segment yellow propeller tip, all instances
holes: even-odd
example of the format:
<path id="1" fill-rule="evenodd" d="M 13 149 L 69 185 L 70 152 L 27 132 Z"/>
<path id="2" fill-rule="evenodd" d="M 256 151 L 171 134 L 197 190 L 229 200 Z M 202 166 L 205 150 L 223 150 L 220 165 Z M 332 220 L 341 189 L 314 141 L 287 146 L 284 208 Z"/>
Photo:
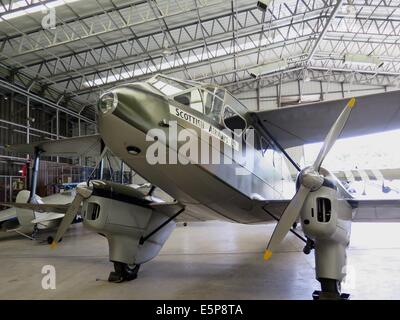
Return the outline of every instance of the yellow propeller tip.
<path id="1" fill-rule="evenodd" d="M 50 246 L 52 248 L 50 249 L 55 249 L 57 247 L 57 243 L 54 241 L 53 241 Z"/>
<path id="2" fill-rule="evenodd" d="M 264 260 L 266 261 L 270 259 L 272 255 L 272 251 L 268 250 L 267 249 L 264 253 Z"/>
<path id="3" fill-rule="evenodd" d="M 351 97 L 351 99 L 348 103 L 348 107 L 351 108 L 353 108 L 355 104 L 356 100 L 354 96 L 352 99 Z"/>

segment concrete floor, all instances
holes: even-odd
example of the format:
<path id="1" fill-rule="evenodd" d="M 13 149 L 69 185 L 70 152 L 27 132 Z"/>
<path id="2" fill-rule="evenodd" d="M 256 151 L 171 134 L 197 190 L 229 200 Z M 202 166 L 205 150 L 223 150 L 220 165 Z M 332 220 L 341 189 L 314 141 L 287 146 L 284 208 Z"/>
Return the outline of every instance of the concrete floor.
<path id="1" fill-rule="evenodd" d="M 108 260 L 107 242 L 104 238 L 85 229 L 80 225 L 74 225 L 56 250 L 52 250 L 44 243 L 21 238 L 8 239 L 0 241 L 0 299 L 310 299 L 313 291 L 318 285 L 313 272 L 314 260 L 312 254 L 307 256 L 302 253 L 302 243 L 290 234 L 285 240 L 280 249 L 269 262 L 262 261 L 262 253 L 275 225 L 248 226 L 217 222 L 193 223 L 186 227 L 178 226 L 158 257 L 142 266 L 136 281 L 119 284 L 107 283 L 107 277 L 113 266 Z M 352 295 L 352 299 L 400 299 L 400 224 L 353 224 L 352 244 L 348 254 L 352 279 L 347 286 Z M 56 269 L 56 290 L 43 290 L 41 286 L 42 277 L 41 270 L 44 265 L 53 265 Z"/>

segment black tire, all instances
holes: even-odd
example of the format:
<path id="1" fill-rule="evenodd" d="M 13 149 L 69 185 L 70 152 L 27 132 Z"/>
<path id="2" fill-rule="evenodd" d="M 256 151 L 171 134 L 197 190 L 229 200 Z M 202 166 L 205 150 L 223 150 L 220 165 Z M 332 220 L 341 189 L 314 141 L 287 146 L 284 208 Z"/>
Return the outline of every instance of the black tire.
<path id="1" fill-rule="evenodd" d="M 50 245 L 53 243 L 54 239 L 52 236 L 48 236 L 50 237 L 47 237 L 47 243 Z"/>
<path id="2" fill-rule="evenodd" d="M 114 268 L 115 272 L 111 272 L 109 279 L 109 281 L 118 283 L 121 282 L 126 281 L 130 281 L 136 279 L 140 266 L 141 265 L 135 265 L 132 267 L 125 263 L 119 262 L 114 262 Z"/>
<path id="3" fill-rule="evenodd" d="M 321 291 L 327 293 L 335 293 L 340 295 L 341 291 L 341 285 L 340 281 L 333 279 L 328 279 L 320 278 L 319 281 L 321 285 Z"/>
<path id="4" fill-rule="evenodd" d="M 303 249 L 303 253 L 307 255 L 311 253 L 311 248 L 307 246 L 306 245 Z"/>
<path id="5" fill-rule="evenodd" d="M 47 243 L 51 245 L 53 243 L 54 239 L 52 236 L 48 236 L 50 237 L 47 237 Z M 59 238 L 61 239 L 57 242 L 60 243 L 63 239 L 64 238 Z"/>

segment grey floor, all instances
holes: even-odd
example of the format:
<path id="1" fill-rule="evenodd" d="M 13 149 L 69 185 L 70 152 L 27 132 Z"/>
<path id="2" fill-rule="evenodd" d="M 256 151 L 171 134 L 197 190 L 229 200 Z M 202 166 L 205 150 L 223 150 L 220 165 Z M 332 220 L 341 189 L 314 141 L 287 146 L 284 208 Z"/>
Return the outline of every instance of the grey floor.
<path id="1" fill-rule="evenodd" d="M 27 239 L 16 238 L 0 240 L 0 299 L 310 299 L 312 291 L 318 286 L 313 270 L 314 264 L 313 255 L 306 256 L 301 251 L 301 243 L 293 236 L 288 236 L 279 250 L 268 263 L 262 260 L 262 255 L 266 242 L 273 230 L 273 225 L 248 226 L 217 222 L 190 224 L 186 227 L 178 226 L 158 257 L 143 266 L 136 281 L 114 285 L 105 281 L 112 267 L 108 260 L 106 240 L 100 236 L 92 233 L 79 225 L 74 225 L 57 249 L 53 250 L 40 241 L 33 242 Z M 351 277 L 345 285 L 346 289 L 352 293 L 352 299 L 400 299 L 400 224 L 353 224 L 352 244 L 348 254 Z M 43 290 L 41 284 L 43 276 L 40 271 L 44 265 L 53 265 L 56 270 L 56 290 Z"/>

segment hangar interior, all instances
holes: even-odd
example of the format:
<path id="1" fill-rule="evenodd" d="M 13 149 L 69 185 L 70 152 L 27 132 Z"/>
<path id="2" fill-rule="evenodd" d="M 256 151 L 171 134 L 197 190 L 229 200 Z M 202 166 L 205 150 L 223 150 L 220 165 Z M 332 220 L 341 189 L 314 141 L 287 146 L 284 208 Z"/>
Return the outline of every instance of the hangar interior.
<path id="1" fill-rule="evenodd" d="M 0 7 L 0 202 L 14 202 L 19 191 L 30 188 L 34 162 L 31 155 L 7 150 L 5 146 L 97 134 L 96 106 L 100 96 L 117 85 L 147 80 L 157 74 L 219 85 L 227 89 L 251 111 L 270 110 L 312 102 L 318 102 L 400 90 L 400 2 L 396 0 L 267 0 L 263 1 L 245 0 L 4 0 Z M 40 279 L 41 257 L 47 254 L 47 246 L 22 238 L 0 242 L 0 258 L 4 266 L 11 269 L 15 266 L 16 274 L 0 274 L 0 298 L 195 298 L 207 297 L 213 291 L 212 298 L 308 299 L 316 281 L 309 268 L 313 265 L 312 257 L 302 255 L 301 246 L 293 235 L 286 238 L 276 260 L 271 262 L 270 275 L 260 257 L 274 226 L 234 226 L 222 223 L 207 222 L 203 225 L 195 223 L 177 229 L 165 248 L 138 280 L 123 284 L 122 290 L 91 279 L 82 283 L 87 296 L 81 296 L 77 287 L 83 279 L 92 277 L 88 270 L 100 275 L 107 269 L 107 248 L 104 239 L 83 229 L 79 225 L 73 226 L 60 250 L 50 259 L 61 271 L 60 289 L 52 292 L 37 289 Z M 400 239 L 395 224 L 372 226 L 367 224 L 355 227 L 349 258 L 358 272 L 357 287 L 353 290 L 355 298 L 400 298 L 396 284 L 400 261 Z M 72 157 L 44 156 L 40 164 L 36 193 L 42 197 L 53 195 L 73 184 L 85 182 L 97 165 L 94 157 Z M 125 183 L 143 184 L 143 179 L 127 166 L 120 168 L 117 163 L 110 176 L 122 176 Z M 392 230 L 390 239 L 380 239 L 376 244 L 368 240 L 364 234 L 377 232 L 378 236 Z M 289 151 L 299 157 L 305 151 L 301 148 Z M 368 275 L 380 269 L 377 279 L 370 279 Z M 162 285 L 158 294 L 151 290 L 156 285 Z M 27 283 L 30 271 L 35 274 Z"/>

